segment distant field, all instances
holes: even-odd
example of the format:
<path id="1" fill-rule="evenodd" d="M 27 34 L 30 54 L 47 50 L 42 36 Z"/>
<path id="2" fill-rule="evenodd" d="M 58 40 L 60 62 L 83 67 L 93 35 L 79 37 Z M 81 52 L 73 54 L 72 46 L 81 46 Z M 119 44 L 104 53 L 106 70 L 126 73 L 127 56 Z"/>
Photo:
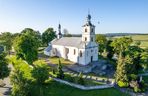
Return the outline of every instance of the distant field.
<path id="1" fill-rule="evenodd" d="M 135 41 L 133 42 L 137 41 L 140 41 L 141 43 L 140 47 L 144 48 L 148 48 L 148 35 L 130 35 L 125 37 L 133 37 L 131 38 Z M 123 37 L 124 36 L 114 36 L 116 37 L 112 37 L 111 39 Z"/>

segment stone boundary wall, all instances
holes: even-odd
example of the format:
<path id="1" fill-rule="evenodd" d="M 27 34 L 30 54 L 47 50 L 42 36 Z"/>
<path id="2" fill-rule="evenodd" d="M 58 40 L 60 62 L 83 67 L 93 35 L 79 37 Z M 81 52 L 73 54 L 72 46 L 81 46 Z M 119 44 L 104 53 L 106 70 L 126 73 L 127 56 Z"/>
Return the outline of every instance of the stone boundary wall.
<path id="1" fill-rule="evenodd" d="M 79 89 L 86 90 L 100 89 L 102 89 L 114 87 L 114 85 L 112 84 L 108 84 L 95 86 L 85 86 L 73 83 L 63 80 L 57 78 L 53 78 L 53 80 L 54 80 L 61 83 L 74 87 Z"/>

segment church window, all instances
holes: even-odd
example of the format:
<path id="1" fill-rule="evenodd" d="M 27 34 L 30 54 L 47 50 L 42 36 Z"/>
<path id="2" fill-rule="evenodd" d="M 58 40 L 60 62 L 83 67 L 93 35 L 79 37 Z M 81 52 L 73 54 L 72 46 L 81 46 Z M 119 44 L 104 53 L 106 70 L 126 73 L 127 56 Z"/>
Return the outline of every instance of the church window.
<path id="1" fill-rule="evenodd" d="M 87 29 L 85 29 L 85 32 L 87 32 Z"/>
<path id="2" fill-rule="evenodd" d="M 91 37 L 91 41 L 93 42 L 93 37 Z"/>
<path id="3" fill-rule="evenodd" d="M 87 57 L 88 55 L 88 50 L 87 52 Z"/>
<path id="4" fill-rule="evenodd" d="M 82 57 L 82 51 L 80 51 L 80 57 Z"/>
<path id="5" fill-rule="evenodd" d="M 87 37 L 85 37 L 85 41 L 87 41 Z"/>
<path id="6" fill-rule="evenodd" d="M 74 48 L 74 56 L 76 54 L 76 50 Z"/>
<path id="7" fill-rule="evenodd" d="M 93 32 L 94 31 L 92 27 L 91 32 Z"/>

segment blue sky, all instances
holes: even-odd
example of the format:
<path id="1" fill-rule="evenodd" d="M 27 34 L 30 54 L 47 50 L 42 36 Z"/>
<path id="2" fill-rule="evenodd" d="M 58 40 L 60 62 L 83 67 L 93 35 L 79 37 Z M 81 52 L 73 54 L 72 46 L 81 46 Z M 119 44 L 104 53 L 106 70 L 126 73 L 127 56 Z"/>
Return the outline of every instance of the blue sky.
<path id="1" fill-rule="evenodd" d="M 35 30 L 39 30 L 41 33 L 49 27 L 53 27 L 56 31 L 59 21 L 62 25 L 62 29 L 66 28 L 70 33 L 80 34 L 82 29 L 82 25 L 85 23 L 87 14 L 88 14 L 88 8 L 90 11 L 90 13 L 92 17 L 92 23 L 97 26 L 96 27 L 96 33 L 111 33 L 120 32 L 124 33 L 125 32 L 144 33 L 148 33 L 148 0 L 0 0 L 0 32 L 6 32 L 4 31 L 15 32 L 19 32 L 25 28 L 32 28 Z M 100 24 L 97 23 L 100 22 Z"/>

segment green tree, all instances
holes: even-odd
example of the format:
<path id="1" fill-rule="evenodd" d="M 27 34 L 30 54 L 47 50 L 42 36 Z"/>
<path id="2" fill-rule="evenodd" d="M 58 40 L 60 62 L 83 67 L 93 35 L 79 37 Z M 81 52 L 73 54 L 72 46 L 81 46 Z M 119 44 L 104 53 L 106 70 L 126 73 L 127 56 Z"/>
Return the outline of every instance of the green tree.
<path id="1" fill-rule="evenodd" d="M 101 34 L 97 34 L 96 37 L 96 41 L 99 45 L 99 52 L 101 56 L 104 51 L 106 46 L 106 44 L 107 40 L 105 36 Z"/>
<path id="2" fill-rule="evenodd" d="M 6 46 L 6 49 L 9 53 L 10 55 L 10 51 L 12 47 L 12 40 L 13 42 L 12 38 L 12 34 L 9 32 L 5 32 L 1 34 L 3 35 L 0 36 L 0 40 L 1 40 L 3 45 Z"/>
<path id="3" fill-rule="evenodd" d="M 4 78 L 9 76 L 10 70 L 10 68 L 8 66 L 8 62 L 6 58 L 5 59 L 6 55 L 3 53 L 1 53 L 0 56 L 0 79 L 4 79 Z"/>
<path id="4" fill-rule="evenodd" d="M 132 38 L 127 37 L 123 37 L 121 38 L 117 38 L 114 40 L 113 41 L 111 44 L 111 45 L 114 49 L 115 53 L 120 56 L 123 57 L 125 56 L 125 52 L 126 50 L 130 45 L 133 41 Z"/>
<path id="5" fill-rule="evenodd" d="M 49 42 L 51 42 L 55 37 L 56 39 L 56 33 L 53 28 L 49 28 L 46 30 L 45 31 L 42 35 L 42 43 L 46 45 L 47 47 Z"/>
<path id="6" fill-rule="evenodd" d="M 35 80 L 35 82 L 40 89 L 40 90 L 39 94 L 40 92 L 39 96 L 44 96 L 43 92 L 42 88 L 43 90 L 43 86 L 46 80 L 48 80 L 49 76 L 49 66 L 44 63 L 41 61 L 36 61 L 34 65 L 35 65 L 31 73 L 32 73 L 32 76 Z"/>
<path id="7" fill-rule="evenodd" d="M 33 86 L 32 82 L 31 73 L 32 68 L 27 64 L 24 62 L 20 60 L 16 61 L 18 62 L 12 62 L 15 63 L 14 66 L 15 64 L 14 68 L 13 72 L 12 72 L 10 77 L 11 83 L 13 86 L 11 92 L 12 90 L 11 95 L 14 96 L 32 96 L 31 94 L 31 90 Z"/>
<path id="8" fill-rule="evenodd" d="M 57 77 L 57 78 L 64 79 L 64 71 L 63 73 L 61 62 L 59 58 L 58 70 Z"/>
<path id="9" fill-rule="evenodd" d="M 28 34 L 34 37 L 35 40 L 36 38 L 36 41 L 39 47 L 40 45 L 41 47 L 42 37 L 39 31 L 36 31 L 30 28 L 24 28 L 26 29 L 22 30 L 21 34 Z"/>
<path id="10" fill-rule="evenodd" d="M 148 68 L 148 51 L 145 50 L 145 51 L 141 53 L 141 57 L 140 64 L 143 68 L 145 70 L 147 70 Z"/>
<path id="11" fill-rule="evenodd" d="M 125 57 L 129 59 L 127 60 L 130 60 L 130 62 L 128 62 L 129 66 L 128 68 L 130 69 L 128 71 L 130 72 L 127 72 L 133 74 L 131 73 L 136 74 L 137 74 L 139 69 L 141 69 L 140 60 L 141 62 L 141 53 L 143 52 L 143 48 L 142 50 L 139 46 L 129 46 L 125 53 Z"/>
<path id="12" fill-rule="evenodd" d="M 112 40 L 108 40 L 106 45 L 107 57 L 110 61 L 111 60 L 114 54 L 114 51 L 112 45 L 111 47 Z"/>
<path id="13" fill-rule="evenodd" d="M 117 68 L 115 74 L 115 76 L 116 82 L 122 81 L 120 82 L 128 82 L 128 71 L 127 73 L 128 69 L 127 71 L 128 68 L 125 58 L 120 58 L 118 61 Z"/>
<path id="14" fill-rule="evenodd" d="M 29 63 L 27 64 L 32 64 L 34 61 L 38 59 L 38 47 L 39 47 L 37 39 L 35 38 L 36 37 L 30 34 L 26 33 L 27 34 L 23 34 L 19 36 L 16 38 L 15 37 L 15 42 L 14 46 L 16 53 L 16 54 L 18 58 L 22 58 L 22 59 L 27 61 Z"/>

